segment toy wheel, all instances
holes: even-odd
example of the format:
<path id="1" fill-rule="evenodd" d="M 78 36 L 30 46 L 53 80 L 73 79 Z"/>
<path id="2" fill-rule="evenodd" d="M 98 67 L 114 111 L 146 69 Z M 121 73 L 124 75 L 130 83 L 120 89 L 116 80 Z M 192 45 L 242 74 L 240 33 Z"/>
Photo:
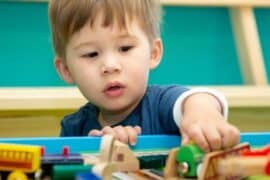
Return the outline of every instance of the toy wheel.
<path id="1" fill-rule="evenodd" d="M 202 163 L 199 163 L 197 166 L 196 173 L 198 178 L 199 177 L 200 177 L 202 169 Z"/>
<path id="2" fill-rule="evenodd" d="M 24 173 L 20 171 L 14 171 L 12 172 L 8 175 L 7 180 L 27 180 L 28 179 L 25 173 Z"/>

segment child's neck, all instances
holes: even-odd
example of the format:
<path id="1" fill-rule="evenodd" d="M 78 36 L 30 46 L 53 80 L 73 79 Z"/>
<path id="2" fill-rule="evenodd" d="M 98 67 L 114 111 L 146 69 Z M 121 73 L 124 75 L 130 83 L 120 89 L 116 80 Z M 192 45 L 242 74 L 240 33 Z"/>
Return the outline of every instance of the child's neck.
<path id="1" fill-rule="evenodd" d="M 111 115 L 107 114 L 99 113 L 98 118 L 98 120 L 101 126 L 103 127 L 107 126 L 111 126 L 115 124 L 119 123 L 124 120 L 126 116 L 124 116 L 121 114 L 109 114 Z"/>
<path id="2" fill-rule="evenodd" d="M 109 126 L 113 126 L 111 125 L 117 124 L 126 119 L 129 114 L 136 108 L 139 102 L 138 100 L 138 102 L 134 104 L 130 107 L 129 108 L 114 112 L 108 111 L 100 110 L 98 114 L 98 121 L 102 127 Z"/>

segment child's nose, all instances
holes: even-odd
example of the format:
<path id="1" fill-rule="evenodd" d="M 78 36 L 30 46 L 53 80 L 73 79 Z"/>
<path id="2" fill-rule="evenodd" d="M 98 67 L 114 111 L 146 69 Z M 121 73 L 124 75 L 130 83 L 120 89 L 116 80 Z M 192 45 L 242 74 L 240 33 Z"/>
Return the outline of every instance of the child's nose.
<path id="1" fill-rule="evenodd" d="M 108 57 L 104 60 L 104 62 L 102 68 L 102 72 L 103 74 L 107 74 L 111 73 L 120 72 L 121 70 L 121 65 L 118 59 L 112 56 Z"/>

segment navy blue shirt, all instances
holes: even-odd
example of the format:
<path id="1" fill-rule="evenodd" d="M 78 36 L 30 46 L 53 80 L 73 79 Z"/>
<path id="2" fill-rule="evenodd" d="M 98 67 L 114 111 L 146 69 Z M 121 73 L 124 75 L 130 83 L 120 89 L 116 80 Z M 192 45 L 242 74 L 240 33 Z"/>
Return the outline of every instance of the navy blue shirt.
<path id="1" fill-rule="evenodd" d="M 112 125 L 112 127 L 120 125 L 125 126 L 136 126 L 134 125 L 140 126 L 142 130 L 142 134 L 179 134 L 179 129 L 175 123 L 173 116 L 173 107 L 175 102 L 179 95 L 188 90 L 187 88 L 175 85 L 169 85 L 167 86 L 150 86 L 148 87 L 144 96 L 141 101 L 135 109 L 124 120 L 119 123 Z M 90 130 L 95 129 L 101 130 L 102 128 L 98 121 L 98 113 L 99 111 L 97 107 L 90 103 L 87 103 L 76 112 L 72 114 L 65 116 L 61 123 L 61 136 L 87 136 Z"/>

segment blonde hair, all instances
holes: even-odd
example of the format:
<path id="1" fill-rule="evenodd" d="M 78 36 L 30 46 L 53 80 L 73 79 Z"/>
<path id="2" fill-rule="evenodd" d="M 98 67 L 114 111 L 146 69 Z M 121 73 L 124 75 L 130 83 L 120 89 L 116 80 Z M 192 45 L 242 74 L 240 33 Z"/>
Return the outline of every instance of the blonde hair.
<path id="1" fill-rule="evenodd" d="M 103 22 L 104 27 L 117 25 L 120 29 L 124 28 L 127 29 L 127 27 L 132 20 L 136 19 L 139 23 L 141 27 L 146 34 L 150 42 L 155 38 L 160 36 L 160 27 L 161 13 L 160 4 L 159 0 L 50 0 L 49 5 L 49 13 L 52 37 L 53 41 L 54 49 L 56 54 L 61 57 L 65 57 L 66 46 L 70 39 L 72 35 L 80 30 L 86 23 L 90 23 L 91 26 L 93 26 L 97 16 L 100 12 L 104 15 Z"/>

